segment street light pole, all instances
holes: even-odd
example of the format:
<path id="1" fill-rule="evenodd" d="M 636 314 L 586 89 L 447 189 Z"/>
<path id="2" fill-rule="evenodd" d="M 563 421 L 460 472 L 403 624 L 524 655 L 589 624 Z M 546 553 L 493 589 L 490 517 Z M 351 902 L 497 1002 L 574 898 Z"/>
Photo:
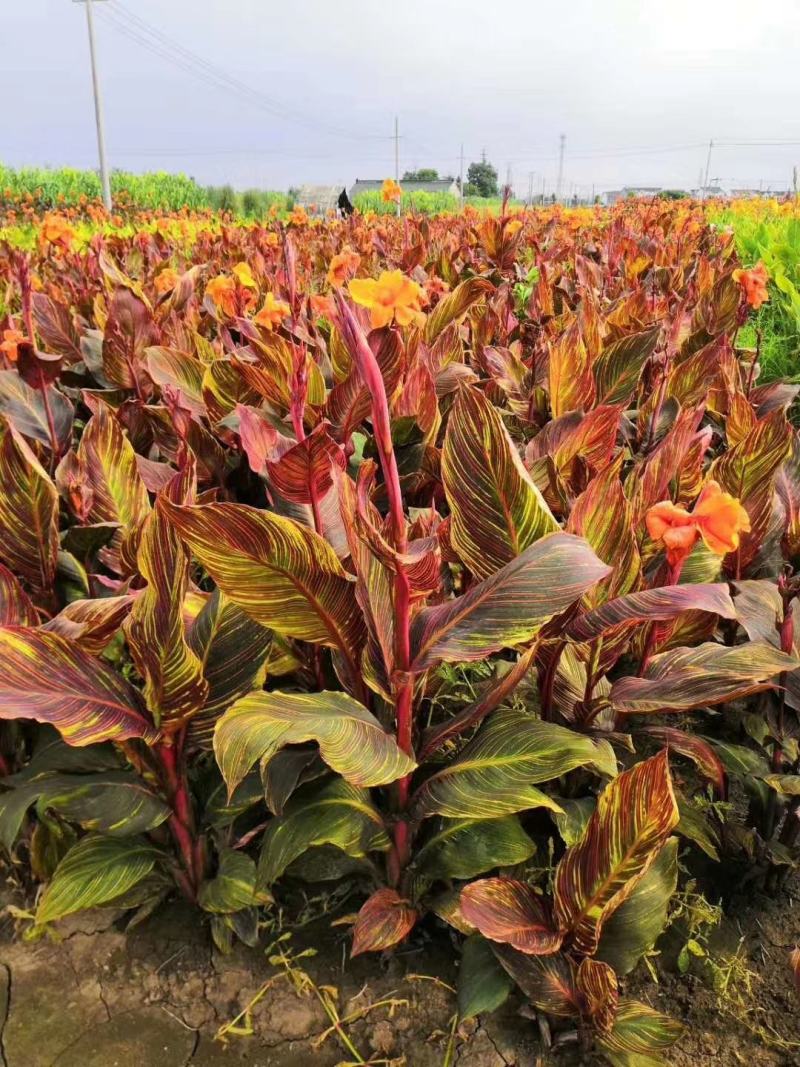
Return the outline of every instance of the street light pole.
<path id="1" fill-rule="evenodd" d="M 95 37 L 93 15 L 93 0 L 75 0 L 85 4 L 87 20 L 95 114 L 99 162 L 103 201 L 107 211 L 112 212 L 112 203 L 109 172 L 106 155 L 102 99 L 97 67 Z"/>

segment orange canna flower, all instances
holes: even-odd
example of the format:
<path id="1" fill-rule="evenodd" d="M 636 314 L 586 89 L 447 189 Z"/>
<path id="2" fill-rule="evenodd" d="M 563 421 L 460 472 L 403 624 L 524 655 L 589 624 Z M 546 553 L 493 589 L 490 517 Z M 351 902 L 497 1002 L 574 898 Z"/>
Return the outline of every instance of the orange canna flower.
<path id="1" fill-rule="evenodd" d="M 281 300 L 277 300 L 272 292 L 267 292 L 264 304 L 262 308 L 254 317 L 254 321 L 259 325 L 270 331 L 279 326 L 284 318 L 289 315 L 291 310 L 289 304 Z"/>
<path id="2" fill-rule="evenodd" d="M 353 275 L 360 265 L 361 257 L 348 246 L 345 246 L 341 253 L 336 254 L 331 260 L 327 274 L 327 281 L 332 286 L 342 286 L 348 277 Z"/>
<path id="3" fill-rule="evenodd" d="M 668 563 L 673 569 L 681 565 L 691 551 L 698 539 L 702 538 L 709 550 L 722 556 L 739 548 L 740 533 L 750 531 L 750 521 L 747 512 L 738 500 L 722 490 L 715 480 L 708 481 L 699 496 L 691 513 L 669 501 L 658 502 L 649 509 L 646 516 L 646 525 L 651 540 L 664 543 Z"/>
<path id="4" fill-rule="evenodd" d="M 232 269 L 232 273 L 235 277 L 241 286 L 253 289 L 258 289 L 257 283 L 253 277 L 249 263 L 243 262 L 238 262 Z"/>
<path id="5" fill-rule="evenodd" d="M 77 235 L 72 225 L 63 217 L 59 215 L 47 215 L 42 223 L 41 234 L 44 242 L 60 246 L 66 250 L 71 250 Z"/>
<path id="6" fill-rule="evenodd" d="M 388 178 L 383 181 L 381 192 L 381 198 L 384 203 L 399 203 L 402 197 L 402 188 L 394 179 Z"/>
<path id="7" fill-rule="evenodd" d="M 310 298 L 310 304 L 313 314 L 318 317 L 324 317 L 330 320 L 335 316 L 335 309 L 332 298 L 326 295 L 312 294 Z"/>
<path id="8" fill-rule="evenodd" d="M 288 221 L 293 224 L 298 226 L 307 223 L 309 220 L 308 216 L 305 210 L 302 206 L 296 206 L 289 215 Z"/>
<path id="9" fill-rule="evenodd" d="M 236 283 L 232 277 L 225 275 L 218 275 L 210 280 L 206 286 L 205 292 L 212 300 L 216 307 L 229 317 L 235 315 L 237 310 L 236 295 Z"/>
<path id="10" fill-rule="evenodd" d="M 17 329 L 7 329 L 3 331 L 3 339 L 0 345 L 0 350 L 7 358 L 12 363 L 17 361 L 18 355 L 18 345 L 22 342 L 26 341 L 25 335 Z"/>
<path id="11" fill-rule="evenodd" d="M 523 223 L 520 219 L 511 219 L 506 225 L 505 232 L 507 236 L 514 236 L 521 230 Z"/>
<path id="12" fill-rule="evenodd" d="M 740 269 L 733 271 L 733 277 L 743 288 L 746 300 L 749 306 L 757 310 L 761 305 L 769 300 L 767 285 L 769 278 L 768 272 L 763 262 L 759 261 L 758 265 L 748 270 Z"/>
<path id="13" fill-rule="evenodd" d="M 707 547 L 716 554 L 723 555 L 736 550 L 739 546 L 741 533 L 750 531 L 751 527 L 748 513 L 737 498 L 723 491 L 716 481 L 710 480 L 704 487 L 694 506 L 692 514 Z"/>
<path id="14" fill-rule="evenodd" d="M 420 326 L 425 322 L 425 316 L 420 307 L 422 296 L 422 288 L 398 270 L 382 272 L 378 279 L 353 279 L 348 286 L 349 293 L 355 302 L 370 309 L 371 327 L 377 329 L 388 325 L 394 320 L 401 326 L 406 326 L 413 322 Z"/>
<path id="15" fill-rule="evenodd" d="M 155 277 L 154 286 L 156 291 L 160 296 L 174 289 L 178 281 L 178 272 L 172 268 L 165 268 Z"/>

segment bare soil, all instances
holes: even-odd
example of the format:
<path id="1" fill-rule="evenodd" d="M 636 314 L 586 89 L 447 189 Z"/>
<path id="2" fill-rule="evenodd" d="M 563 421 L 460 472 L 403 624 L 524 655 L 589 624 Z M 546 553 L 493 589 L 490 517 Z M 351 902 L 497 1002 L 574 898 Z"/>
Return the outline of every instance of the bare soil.
<path id="1" fill-rule="evenodd" d="M 126 933 L 119 915 L 101 909 L 60 923 L 56 937 L 29 943 L 16 936 L 12 920 L 0 918 L 0 1067 L 215 1067 L 244 1064 L 254 1067 L 294 1067 L 307 1062 L 322 1067 L 363 1063 L 384 1067 L 528 1067 L 588 1063 L 573 1044 L 548 1052 L 537 1023 L 514 996 L 496 1013 L 454 1027 L 456 960 L 448 933 L 432 919 L 422 924 L 410 944 L 391 956 L 348 959 L 348 927 L 331 925 L 331 915 L 304 924 L 275 950 L 296 958 L 290 969 L 269 960 L 265 949 L 278 934 L 265 931 L 262 948 L 240 947 L 223 956 L 214 947 L 200 915 L 175 902 Z M 709 947 L 716 960 L 738 953 L 750 974 L 751 989 L 744 1008 L 733 998 L 721 1000 L 702 973 L 677 976 L 673 966 L 684 935 L 674 928 L 661 939 L 657 983 L 642 966 L 627 983 L 627 991 L 685 1022 L 686 1034 L 669 1059 L 677 1067 L 740 1063 L 755 1067 L 788 1067 L 800 1064 L 800 1009 L 792 985 L 787 953 L 800 941 L 800 908 L 789 891 L 775 897 L 734 898 Z M 221 1027 L 233 1021 L 253 1001 L 252 1008 L 223 1042 L 215 1037 Z M 283 917 L 283 929 L 291 928 L 292 916 Z M 321 1000 L 334 1006 L 333 1021 Z"/>

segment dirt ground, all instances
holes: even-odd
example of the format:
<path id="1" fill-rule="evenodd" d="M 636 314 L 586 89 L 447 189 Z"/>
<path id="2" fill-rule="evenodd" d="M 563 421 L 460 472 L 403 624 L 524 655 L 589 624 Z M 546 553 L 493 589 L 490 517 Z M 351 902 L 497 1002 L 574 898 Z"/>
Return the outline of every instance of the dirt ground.
<path id="1" fill-rule="evenodd" d="M 422 924 L 411 943 L 390 957 L 363 957 L 348 963 L 348 927 L 331 925 L 331 915 L 307 922 L 267 953 L 278 932 L 264 931 L 263 946 L 222 955 L 212 945 L 206 925 L 191 909 L 175 902 L 126 934 L 119 915 L 101 909 L 60 923 L 57 939 L 22 942 L 8 916 L 0 917 L 0 1067 L 221 1067 L 227 1065 L 290 1067 L 308 1062 L 320 1067 L 365 1063 L 379 1067 L 531 1067 L 586 1063 L 572 1044 L 554 1052 L 544 1046 L 538 1024 L 515 997 L 492 1015 L 454 1027 L 456 968 L 448 934 L 431 921 Z M 800 1011 L 791 982 L 787 953 L 800 941 L 799 884 L 775 899 L 754 896 L 735 900 L 708 943 L 714 958 L 725 959 L 737 952 L 751 987 L 745 1010 L 733 995 L 723 1001 L 700 972 L 679 977 L 673 967 L 682 936 L 676 929 L 664 936 L 657 959 L 658 983 L 641 967 L 627 984 L 628 991 L 687 1023 L 686 1034 L 669 1059 L 677 1067 L 740 1063 L 755 1067 L 787 1067 L 800 1064 Z M 214 1036 L 244 1012 L 222 1042 Z M 288 933 L 297 916 L 285 915 L 280 926 Z M 345 901 L 340 912 L 351 910 L 356 901 Z"/>

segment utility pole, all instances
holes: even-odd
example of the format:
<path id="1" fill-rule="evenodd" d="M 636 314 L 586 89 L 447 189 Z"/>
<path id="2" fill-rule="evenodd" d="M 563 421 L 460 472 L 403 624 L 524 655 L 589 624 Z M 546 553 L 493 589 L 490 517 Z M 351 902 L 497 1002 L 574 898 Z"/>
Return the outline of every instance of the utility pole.
<path id="1" fill-rule="evenodd" d="M 399 185 L 399 119 L 395 115 L 394 126 L 395 156 L 395 180 Z M 398 199 L 396 206 L 396 212 L 398 217 L 401 215 L 401 203 Z"/>
<path id="2" fill-rule="evenodd" d="M 560 138 L 559 161 L 558 174 L 556 188 L 556 200 L 560 203 L 562 194 L 563 170 L 565 143 L 565 134 L 561 133 Z"/>
<path id="3" fill-rule="evenodd" d="M 704 200 L 706 196 L 706 191 L 709 181 L 710 167 L 713 145 L 713 139 L 710 139 L 708 149 L 703 188 L 701 198 Z"/>
<path id="4" fill-rule="evenodd" d="M 460 175 L 459 180 L 460 206 L 463 211 L 464 203 L 464 147 L 462 142 L 460 149 Z"/>
<path id="5" fill-rule="evenodd" d="M 527 199 L 528 206 L 531 207 L 533 202 L 533 194 L 534 172 L 529 172 L 528 192 Z"/>
<path id="6" fill-rule="evenodd" d="M 96 125 L 100 173 L 103 200 L 106 210 L 110 212 L 112 208 L 112 203 L 108 165 L 106 157 L 103 112 L 101 92 L 97 67 L 95 38 L 93 16 L 93 0 L 73 0 L 85 4 L 86 10 L 90 55 Z"/>
<path id="7" fill-rule="evenodd" d="M 793 171 L 793 183 L 794 197 L 797 198 L 798 196 L 798 166 L 794 164 Z"/>

